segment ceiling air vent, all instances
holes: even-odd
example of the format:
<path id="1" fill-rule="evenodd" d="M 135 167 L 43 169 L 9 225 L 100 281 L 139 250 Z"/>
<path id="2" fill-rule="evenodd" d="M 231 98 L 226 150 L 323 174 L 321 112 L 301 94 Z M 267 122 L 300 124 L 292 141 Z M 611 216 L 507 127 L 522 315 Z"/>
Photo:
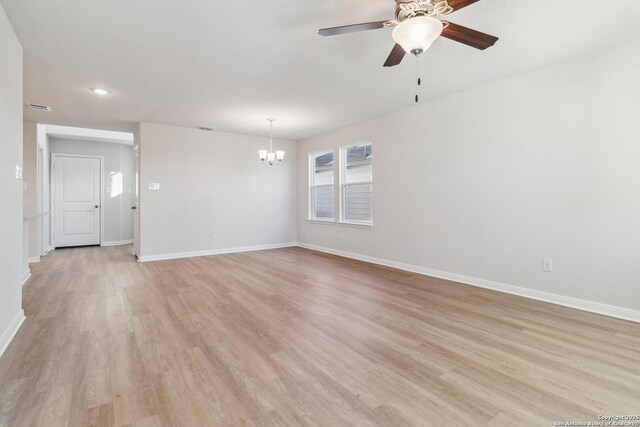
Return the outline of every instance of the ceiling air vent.
<path id="1" fill-rule="evenodd" d="M 198 129 L 204 131 L 213 131 L 214 129 L 215 128 L 203 126 L 198 126 Z"/>
<path id="2" fill-rule="evenodd" d="M 41 111 L 48 112 L 52 111 L 51 107 L 49 106 L 38 104 L 30 103 L 25 104 L 31 109 L 37 111 Z"/>

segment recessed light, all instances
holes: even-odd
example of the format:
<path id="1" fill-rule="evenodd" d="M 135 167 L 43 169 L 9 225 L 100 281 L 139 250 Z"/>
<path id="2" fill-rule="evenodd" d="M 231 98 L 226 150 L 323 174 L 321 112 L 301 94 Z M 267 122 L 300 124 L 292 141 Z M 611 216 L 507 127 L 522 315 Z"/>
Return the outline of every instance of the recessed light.
<path id="1" fill-rule="evenodd" d="M 104 95 L 108 95 L 111 94 L 111 91 L 106 89 L 100 88 L 91 88 L 90 90 L 96 94 L 104 96 Z"/>

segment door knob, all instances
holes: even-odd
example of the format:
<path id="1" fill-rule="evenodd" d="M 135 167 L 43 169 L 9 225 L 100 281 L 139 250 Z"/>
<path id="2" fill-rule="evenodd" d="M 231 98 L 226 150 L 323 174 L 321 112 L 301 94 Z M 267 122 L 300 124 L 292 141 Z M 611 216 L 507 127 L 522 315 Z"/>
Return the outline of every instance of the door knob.
<path id="1" fill-rule="evenodd" d="M 132 206 L 131 208 L 132 210 L 136 210 L 137 209 L 136 206 Z"/>
<path id="2" fill-rule="evenodd" d="M 99 208 L 99 205 L 96 205 L 93 207 L 98 208 Z"/>

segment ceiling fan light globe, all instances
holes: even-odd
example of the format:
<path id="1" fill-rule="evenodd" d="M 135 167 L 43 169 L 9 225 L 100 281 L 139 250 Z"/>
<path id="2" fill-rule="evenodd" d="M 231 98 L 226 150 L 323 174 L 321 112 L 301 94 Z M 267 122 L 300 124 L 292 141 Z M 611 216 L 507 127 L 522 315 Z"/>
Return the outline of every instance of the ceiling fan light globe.
<path id="1" fill-rule="evenodd" d="M 427 38 L 428 32 L 428 30 L 426 26 L 422 25 L 415 25 L 411 27 L 411 39 L 414 41 L 418 41 L 423 40 Z"/>
<path id="2" fill-rule="evenodd" d="M 419 16 L 405 20 L 395 27 L 392 33 L 393 40 L 403 48 L 408 53 L 413 53 L 417 55 L 428 49 L 431 45 L 441 34 L 443 30 L 442 22 L 436 18 L 425 16 Z"/>

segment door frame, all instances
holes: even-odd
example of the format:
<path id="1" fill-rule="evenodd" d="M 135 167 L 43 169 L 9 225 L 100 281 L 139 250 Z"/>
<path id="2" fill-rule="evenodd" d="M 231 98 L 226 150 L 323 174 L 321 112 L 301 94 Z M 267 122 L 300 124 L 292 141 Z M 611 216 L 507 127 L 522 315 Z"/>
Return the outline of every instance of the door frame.
<path id="1" fill-rule="evenodd" d="M 44 149 L 38 144 L 36 144 L 36 221 L 36 225 L 38 241 L 37 246 L 38 252 L 38 256 L 44 256 L 45 249 L 44 244 L 44 236 L 43 232 L 44 228 L 44 209 L 45 203 L 42 190 L 44 186 L 43 184 L 44 176 L 43 172 L 44 154 Z"/>
<path id="2" fill-rule="evenodd" d="M 140 219 L 140 145 L 137 136 L 139 134 L 134 134 L 134 143 L 133 147 L 134 157 L 134 194 L 133 207 L 135 207 L 133 222 L 133 243 L 132 252 L 138 261 L 140 257 L 140 234 L 141 232 Z"/>
<path id="3" fill-rule="evenodd" d="M 59 157 L 64 157 L 83 158 L 98 159 L 100 164 L 100 210 L 99 214 L 100 228 L 100 246 L 103 246 L 104 242 L 104 217 L 103 213 L 104 205 L 104 157 L 102 156 L 59 153 L 51 153 L 50 188 L 50 202 L 51 222 L 52 226 L 50 228 L 51 240 L 51 245 L 52 249 L 56 249 L 54 238 L 56 220 L 55 215 L 54 201 L 56 196 L 55 173 L 56 159 Z"/>

